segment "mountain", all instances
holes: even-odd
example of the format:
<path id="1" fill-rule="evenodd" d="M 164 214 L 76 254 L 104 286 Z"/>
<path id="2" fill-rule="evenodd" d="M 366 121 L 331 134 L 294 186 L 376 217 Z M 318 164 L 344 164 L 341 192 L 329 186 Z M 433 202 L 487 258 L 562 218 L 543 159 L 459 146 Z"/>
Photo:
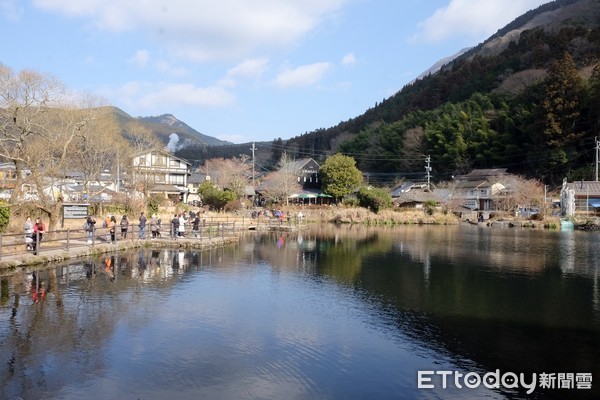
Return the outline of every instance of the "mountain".
<path id="1" fill-rule="evenodd" d="M 165 143 L 175 146 L 178 148 L 201 144 L 208 146 L 219 146 L 231 144 L 231 142 L 223 141 L 213 137 L 200 133 L 170 114 L 164 114 L 159 116 L 141 117 L 135 118 L 140 122 L 144 124 L 154 131 Z M 176 134 L 178 138 L 177 142 L 173 140 L 172 134 Z"/>
<path id="2" fill-rule="evenodd" d="M 451 56 L 443 58 L 437 62 L 425 71 L 420 74 L 416 79 L 411 82 L 412 83 L 417 80 L 419 80 L 438 71 L 443 67 L 467 52 L 473 48 L 469 47 L 463 49 Z"/>
<path id="3" fill-rule="evenodd" d="M 334 152 L 342 152 L 354 157 L 362 171 L 400 176 L 416 171 L 423 172 L 423 160 L 430 154 L 435 179 L 446 179 L 474 168 L 506 167 L 511 172 L 538 178 L 549 183 L 580 177 L 587 179 L 593 159 L 594 137 L 600 129 L 600 0 L 559 0 L 543 5 L 522 15 L 483 42 L 448 62 L 435 72 L 429 71 L 390 97 L 356 117 L 329 128 L 322 128 L 285 141 L 285 150 L 294 158 L 310 156 L 321 160 Z"/>
<path id="4" fill-rule="evenodd" d="M 161 141 L 173 151 L 187 147 L 196 147 L 203 148 L 209 146 L 219 146 L 230 145 L 230 142 L 220 140 L 216 138 L 202 134 L 170 114 L 164 114 L 159 116 L 139 117 L 133 117 L 117 107 L 109 107 L 118 122 L 124 128 L 128 123 L 136 122 L 153 132 Z"/>

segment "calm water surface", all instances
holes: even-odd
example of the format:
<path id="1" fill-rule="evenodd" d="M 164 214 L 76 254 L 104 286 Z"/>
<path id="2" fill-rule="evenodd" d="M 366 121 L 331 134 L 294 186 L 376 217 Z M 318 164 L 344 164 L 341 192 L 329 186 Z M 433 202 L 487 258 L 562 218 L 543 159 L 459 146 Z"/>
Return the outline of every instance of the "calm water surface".
<path id="1" fill-rule="evenodd" d="M 303 232 L 244 236 L 239 245 L 204 252 L 167 250 L 124 252 L 36 271 L 22 270 L 1 273 L 0 300 L 0 399 L 278 399 L 591 398 L 600 396 L 600 235 L 596 233 L 488 229 L 473 226 L 380 228 L 320 226 Z M 528 395 L 523 388 L 511 388 L 510 380 L 498 389 L 481 384 L 474 388 L 456 387 L 453 374 L 444 389 L 441 375 L 430 375 L 432 388 L 418 389 L 419 370 L 485 374 L 523 373 L 529 384 L 533 374 L 555 373 L 554 386 L 575 384 L 577 378 L 592 378 L 591 389 L 537 389 Z"/>

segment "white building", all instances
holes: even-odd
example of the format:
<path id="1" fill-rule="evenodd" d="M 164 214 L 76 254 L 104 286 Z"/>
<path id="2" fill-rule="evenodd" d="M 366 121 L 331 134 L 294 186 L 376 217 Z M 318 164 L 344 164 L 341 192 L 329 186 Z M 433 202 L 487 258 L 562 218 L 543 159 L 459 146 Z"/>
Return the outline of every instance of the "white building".
<path id="1" fill-rule="evenodd" d="M 152 151 L 135 156 L 133 160 L 132 177 L 132 183 L 134 188 L 141 192 L 145 191 L 149 194 L 154 194 L 163 195 L 175 202 L 187 202 L 188 190 L 188 179 L 191 174 L 191 164 L 185 160 L 177 157 L 165 151 Z"/>

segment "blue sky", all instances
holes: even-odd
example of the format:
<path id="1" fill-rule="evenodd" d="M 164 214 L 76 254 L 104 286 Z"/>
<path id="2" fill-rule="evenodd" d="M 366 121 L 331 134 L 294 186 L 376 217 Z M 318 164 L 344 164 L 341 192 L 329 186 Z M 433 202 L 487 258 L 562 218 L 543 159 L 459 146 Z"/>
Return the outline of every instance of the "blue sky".
<path id="1" fill-rule="evenodd" d="M 16 71 L 31 69 L 54 76 L 72 90 L 90 92 L 133 116 L 149 116 L 170 113 L 201 133 L 237 143 L 289 138 L 307 132 L 328 127 L 357 116 L 399 90 L 436 62 L 467 47 L 476 45 L 523 13 L 549 1 L 539 0 L 161 0 L 0 0 L 0 63 Z"/>

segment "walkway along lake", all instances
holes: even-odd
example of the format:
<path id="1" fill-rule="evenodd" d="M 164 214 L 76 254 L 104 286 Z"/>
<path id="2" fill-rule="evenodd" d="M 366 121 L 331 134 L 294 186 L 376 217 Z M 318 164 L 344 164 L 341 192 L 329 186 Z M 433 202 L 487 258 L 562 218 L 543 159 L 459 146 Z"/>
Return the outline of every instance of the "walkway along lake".
<path id="1" fill-rule="evenodd" d="M 390 228 L 320 225 L 304 231 L 243 234 L 237 244 L 204 250 L 143 248 L 117 251 L 40 269 L 21 268 L 0 273 L 0 398 L 47 399 L 199 399 L 289 399 L 504 398 L 597 398 L 600 394 L 600 233 L 481 228 L 477 226 L 405 226 Z M 496 375 L 503 381 L 488 388 L 481 382 L 460 380 L 468 373 L 470 378 Z M 511 373 L 524 375 L 524 385 L 510 381 Z"/>

